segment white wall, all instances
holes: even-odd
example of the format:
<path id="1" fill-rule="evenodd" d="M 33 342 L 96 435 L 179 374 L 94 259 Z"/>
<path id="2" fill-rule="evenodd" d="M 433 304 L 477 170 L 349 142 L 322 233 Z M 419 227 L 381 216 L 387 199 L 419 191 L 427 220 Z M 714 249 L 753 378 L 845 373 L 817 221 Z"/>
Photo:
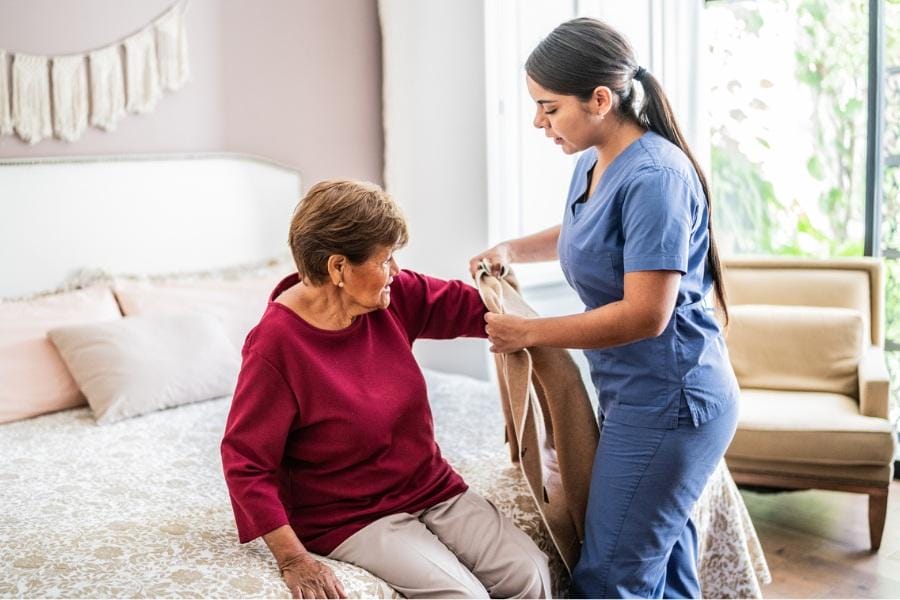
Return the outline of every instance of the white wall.
<path id="1" fill-rule="evenodd" d="M 485 89 L 484 0 L 430 0 L 422 3 L 405 0 L 380 0 L 379 9 L 382 31 L 385 158 L 385 185 L 405 211 L 410 227 L 410 244 L 397 256 L 402 266 L 440 277 L 469 280 L 467 260 L 488 245 Z M 416 355 L 423 366 L 487 379 L 486 343 L 482 340 L 426 341 L 416 343 Z"/>
<path id="2" fill-rule="evenodd" d="M 31 147 L 14 136 L 0 136 L 0 158 L 232 151 L 265 156 L 301 171 L 305 188 L 322 179 L 340 177 L 381 181 L 382 167 L 381 84 L 380 37 L 375 0 L 191 0 L 186 14 L 192 79 L 181 90 L 165 94 L 153 113 L 126 116 L 112 133 L 91 127 L 74 143 L 48 138 Z M 0 0 L 0 46 L 8 51 L 46 55 L 80 52 L 107 44 L 147 24 L 175 0 Z"/>

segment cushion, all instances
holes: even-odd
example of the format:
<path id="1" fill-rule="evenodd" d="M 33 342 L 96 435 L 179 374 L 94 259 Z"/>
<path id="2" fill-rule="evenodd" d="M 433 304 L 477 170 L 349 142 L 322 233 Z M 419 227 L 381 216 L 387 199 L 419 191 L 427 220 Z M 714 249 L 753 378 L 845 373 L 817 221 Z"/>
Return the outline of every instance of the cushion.
<path id="1" fill-rule="evenodd" d="M 729 259 L 724 274 L 730 309 L 732 305 L 747 304 L 766 304 L 774 301 L 781 305 L 828 307 L 836 307 L 858 310 L 863 317 L 865 333 L 869 336 L 869 317 L 873 309 L 870 291 L 872 284 L 870 271 L 862 265 L 858 268 L 832 268 L 832 261 L 810 261 L 809 268 L 766 267 L 755 265 L 749 258 L 750 266 L 743 266 L 741 259 Z M 871 343 L 877 343 L 877 339 L 873 339 Z"/>
<path id="2" fill-rule="evenodd" d="M 740 414 L 737 430 L 726 457 L 789 463 L 832 465 L 865 465 L 882 466 L 890 464 L 893 459 L 894 445 L 890 422 L 885 419 L 860 415 L 856 400 L 844 395 L 818 392 L 793 392 L 773 390 L 743 389 L 741 393 Z"/>
<path id="3" fill-rule="evenodd" d="M 46 336 L 48 330 L 61 326 L 118 320 L 122 316 L 109 288 L 95 287 L 82 290 L 46 296 L 29 300 L 0 302 L 0 407 L 0 423 L 13 421 L 84 404 L 85 400 L 57 351 Z"/>
<path id="4" fill-rule="evenodd" d="M 193 312 L 211 315 L 219 319 L 234 347 L 239 351 L 249 330 L 257 324 L 267 306 L 268 298 L 275 286 L 288 272 L 284 271 L 277 274 L 238 280 L 213 279 L 189 281 L 174 280 L 161 282 L 147 281 L 117 281 L 113 289 L 125 316 L 150 316 Z"/>
<path id="5" fill-rule="evenodd" d="M 222 396 L 233 392 L 239 367 L 239 358 L 220 323 L 212 315 L 182 314 L 151 317 L 127 317 L 116 322 L 58 328 L 48 333 L 88 401 L 99 424 L 110 423 L 164 408 Z"/>
<path id="6" fill-rule="evenodd" d="M 788 390 L 828 392 L 858 397 L 857 371 L 863 349 L 863 320 L 858 310 L 843 308 L 770 305 L 733 305 L 729 308 L 730 323 L 726 333 L 727 345 L 736 376 L 741 387 Z"/>

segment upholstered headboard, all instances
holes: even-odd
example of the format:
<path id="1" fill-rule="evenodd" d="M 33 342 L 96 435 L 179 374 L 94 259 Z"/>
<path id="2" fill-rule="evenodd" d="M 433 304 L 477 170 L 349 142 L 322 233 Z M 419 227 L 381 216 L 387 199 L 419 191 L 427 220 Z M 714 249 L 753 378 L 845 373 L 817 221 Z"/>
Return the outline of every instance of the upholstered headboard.
<path id="1" fill-rule="evenodd" d="M 19 297 L 58 287 L 74 273 L 84 269 L 147 274 L 205 270 L 258 262 L 286 255 L 289 220 L 302 191 L 298 172 L 262 158 L 235 154 L 213 154 L 0 160 L 0 298 Z"/>

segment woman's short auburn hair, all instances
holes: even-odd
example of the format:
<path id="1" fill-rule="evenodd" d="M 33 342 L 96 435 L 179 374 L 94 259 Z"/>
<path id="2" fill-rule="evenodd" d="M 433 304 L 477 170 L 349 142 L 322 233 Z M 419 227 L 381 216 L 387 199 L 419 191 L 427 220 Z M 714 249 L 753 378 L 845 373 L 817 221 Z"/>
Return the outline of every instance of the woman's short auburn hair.
<path id="1" fill-rule="evenodd" d="M 344 255 L 352 264 L 361 264 L 371 257 L 377 247 L 406 245 L 408 238 L 407 224 L 400 209 L 388 193 L 375 183 L 344 180 L 331 180 L 316 183 L 298 204 L 292 218 L 288 241 L 300 276 L 317 285 L 328 282 L 328 258 L 333 255 Z"/>

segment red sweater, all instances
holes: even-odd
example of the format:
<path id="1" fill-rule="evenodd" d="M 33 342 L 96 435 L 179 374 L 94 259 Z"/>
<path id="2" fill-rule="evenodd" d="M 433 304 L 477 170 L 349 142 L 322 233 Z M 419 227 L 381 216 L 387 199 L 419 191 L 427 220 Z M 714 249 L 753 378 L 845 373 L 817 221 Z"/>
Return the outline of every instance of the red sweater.
<path id="1" fill-rule="evenodd" d="M 485 337 L 483 316 L 486 311 L 476 289 L 459 281 L 445 281 L 402 270 L 392 281 L 390 307 L 359 316 L 348 328 L 331 332 L 314 327 L 285 306 L 272 300 L 299 280 L 295 273 L 278 284 L 259 324 L 249 333 L 243 349 L 243 362 L 221 446 L 222 461 L 241 543 L 246 542 L 289 523 L 307 549 L 325 556 L 351 535 L 384 515 L 422 510 L 467 490 L 466 484 L 444 459 L 434 438 L 433 423 L 424 379 L 410 348 L 416 338 Z"/>

